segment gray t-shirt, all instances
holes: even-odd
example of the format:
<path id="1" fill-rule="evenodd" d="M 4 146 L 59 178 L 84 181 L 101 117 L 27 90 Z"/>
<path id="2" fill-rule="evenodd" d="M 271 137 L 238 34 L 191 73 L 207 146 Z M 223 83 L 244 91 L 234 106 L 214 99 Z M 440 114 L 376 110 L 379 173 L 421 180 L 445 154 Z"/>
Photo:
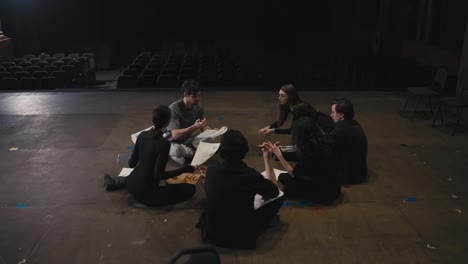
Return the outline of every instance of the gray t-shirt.
<path id="1" fill-rule="evenodd" d="M 184 104 L 183 99 L 181 99 L 172 103 L 169 107 L 171 110 L 171 117 L 170 122 L 166 130 L 167 131 L 178 129 L 186 128 L 194 124 L 197 119 L 204 119 L 204 114 L 203 107 L 199 105 L 195 105 L 192 109 L 187 109 Z M 180 139 L 179 142 L 184 139 Z"/>

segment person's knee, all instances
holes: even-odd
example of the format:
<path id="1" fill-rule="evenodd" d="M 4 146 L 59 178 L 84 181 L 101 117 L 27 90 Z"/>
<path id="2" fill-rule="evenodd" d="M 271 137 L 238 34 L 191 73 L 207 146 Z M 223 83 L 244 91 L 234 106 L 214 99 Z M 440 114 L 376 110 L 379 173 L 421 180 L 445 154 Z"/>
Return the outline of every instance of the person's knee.
<path id="1" fill-rule="evenodd" d="M 190 148 L 184 145 L 180 144 L 172 144 L 171 147 L 170 155 L 172 156 L 181 157 L 189 157 L 193 156 L 193 150 Z"/>
<path id="2" fill-rule="evenodd" d="M 289 174 L 285 173 L 283 173 L 278 176 L 278 181 L 284 185 L 284 183 L 288 181 L 290 178 Z"/>

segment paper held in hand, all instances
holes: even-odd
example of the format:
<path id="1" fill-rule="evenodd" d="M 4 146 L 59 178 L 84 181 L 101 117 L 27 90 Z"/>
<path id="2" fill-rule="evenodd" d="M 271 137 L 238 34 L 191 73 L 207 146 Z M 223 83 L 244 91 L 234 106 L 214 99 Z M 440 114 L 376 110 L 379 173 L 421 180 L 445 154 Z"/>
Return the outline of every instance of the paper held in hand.
<path id="1" fill-rule="evenodd" d="M 201 165 L 204 163 L 215 154 L 218 149 L 220 145 L 220 143 L 212 143 L 200 142 L 199 146 L 198 147 L 192 160 L 191 165 L 195 166 L 196 165 Z"/>
<path id="2" fill-rule="evenodd" d="M 199 134 L 195 136 L 194 140 L 192 141 L 192 145 L 196 148 L 198 148 L 201 141 L 202 142 L 213 142 L 214 139 L 219 136 L 223 134 L 227 131 L 228 127 L 224 126 L 217 130 L 213 129 L 210 129 L 206 130 Z"/>
<path id="3" fill-rule="evenodd" d="M 215 138 L 223 134 L 227 131 L 227 126 L 223 126 L 217 130 L 213 129 L 208 129 L 197 135 L 195 138 L 203 139 L 204 138 Z"/>
<path id="4" fill-rule="evenodd" d="M 261 195 L 257 194 L 255 195 L 254 202 L 254 210 L 256 210 L 261 207 L 283 196 L 284 194 L 280 189 L 277 197 L 264 200 L 264 199 Z M 278 178 L 278 176 L 282 173 L 287 173 L 287 171 L 277 170 L 279 169 L 274 169 L 274 173 L 275 173 L 277 180 Z M 265 178 L 266 176 L 266 171 L 265 171 L 261 173 Z"/>

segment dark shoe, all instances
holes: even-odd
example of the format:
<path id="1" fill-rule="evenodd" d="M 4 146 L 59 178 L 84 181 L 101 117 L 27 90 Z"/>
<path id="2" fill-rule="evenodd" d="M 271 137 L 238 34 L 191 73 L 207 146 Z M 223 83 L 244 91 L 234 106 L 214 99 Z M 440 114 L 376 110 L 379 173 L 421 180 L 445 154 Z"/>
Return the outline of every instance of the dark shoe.
<path id="1" fill-rule="evenodd" d="M 105 190 L 109 192 L 115 191 L 117 190 L 124 189 L 126 186 L 126 178 L 124 177 L 114 177 L 107 175 L 105 175 Z"/>
<path id="2" fill-rule="evenodd" d="M 115 180 L 113 179 L 112 178 L 109 174 L 104 174 L 104 186 L 106 186 L 106 185 L 115 183 Z"/>

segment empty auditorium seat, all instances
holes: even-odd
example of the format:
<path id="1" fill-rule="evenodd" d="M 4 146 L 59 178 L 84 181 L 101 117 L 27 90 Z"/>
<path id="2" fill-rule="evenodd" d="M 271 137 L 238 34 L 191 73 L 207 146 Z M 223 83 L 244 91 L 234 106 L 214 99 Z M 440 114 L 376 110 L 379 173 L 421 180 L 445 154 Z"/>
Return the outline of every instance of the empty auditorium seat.
<path id="1" fill-rule="evenodd" d="M 26 62 L 21 62 L 17 65 L 23 67 L 25 69 L 30 66 L 34 66 L 32 65 L 34 64 L 28 61 Z"/>
<path id="2" fill-rule="evenodd" d="M 18 85 L 18 89 L 21 90 L 35 90 L 38 88 L 38 84 L 36 79 L 33 77 L 24 77 L 20 79 L 19 80 Z"/>
<path id="3" fill-rule="evenodd" d="M 132 69 L 128 69 L 126 70 L 121 74 L 126 75 L 137 77 L 138 76 L 140 72 L 139 70 Z"/>
<path id="4" fill-rule="evenodd" d="M 46 58 L 50 57 L 50 54 L 46 53 L 41 53 L 41 54 L 37 56 L 39 58 L 43 60 Z"/>
<path id="5" fill-rule="evenodd" d="M 87 58 L 88 60 L 88 62 L 90 70 L 94 71 L 96 67 L 94 55 L 94 53 L 83 53 L 83 55 L 82 56 Z"/>
<path id="6" fill-rule="evenodd" d="M 69 57 L 64 57 L 60 60 L 62 61 L 66 64 L 68 64 L 70 61 L 75 60 L 73 58 Z"/>
<path id="7" fill-rule="evenodd" d="M 43 77 L 48 76 L 49 76 L 49 73 L 46 71 L 42 71 L 43 70 L 39 71 L 36 71 L 32 73 L 32 77 L 33 77 L 39 80 Z"/>
<path id="8" fill-rule="evenodd" d="M 14 73 L 14 77 L 19 80 L 24 77 L 29 77 L 32 75 L 27 71 L 18 71 Z"/>
<path id="9" fill-rule="evenodd" d="M 137 82 L 137 86 L 143 88 L 152 88 L 156 87 L 157 77 L 153 75 L 142 75 L 138 77 Z"/>
<path id="10" fill-rule="evenodd" d="M 43 90 L 53 90 L 57 88 L 57 84 L 56 79 L 55 77 L 48 76 L 46 77 L 42 77 L 40 81 L 40 89 Z"/>
<path id="11" fill-rule="evenodd" d="M 156 87 L 161 88 L 176 88 L 177 78 L 175 75 L 167 75 L 161 74 L 158 78 Z"/>
<path id="12" fill-rule="evenodd" d="M 80 55 L 79 53 L 71 53 L 66 56 L 74 59 L 75 59 L 81 56 Z"/>
<path id="13" fill-rule="evenodd" d="M 51 73 L 51 72 L 59 70 L 60 69 L 56 66 L 52 65 L 47 65 L 49 66 L 45 66 L 43 69 L 43 70 L 48 72 Z"/>
<path id="14" fill-rule="evenodd" d="M 71 61 L 70 60 L 69 65 L 75 66 L 74 67 L 77 72 L 81 72 L 84 73 L 85 71 L 85 65 L 84 61 L 73 60 L 75 61 Z"/>
<path id="15" fill-rule="evenodd" d="M 133 88 L 137 87 L 136 78 L 136 76 L 122 75 L 118 77 L 116 88 Z"/>
<path id="16" fill-rule="evenodd" d="M 2 66 L 0 66 L 0 72 L 7 72 L 7 70 Z"/>
<path id="17" fill-rule="evenodd" d="M 44 61 L 49 62 L 47 63 L 51 64 L 56 61 L 58 61 L 58 59 L 54 57 L 47 57 L 49 58 L 45 58 Z"/>
<path id="18" fill-rule="evenodd" d="M 59 88 L 64 88 L 65 86 L 65 72 L 61 70 L 57 70 L 52 72 L 51 75 L 52 76 L 56 78 L 56 87 Z"/>
<path id="19" fill-rule="evenodd" d="M 42 59 L 40 58 L 34 57 L 36 58 L 31 58 L 29 61 L 34 64 L 38 64 L 37 63 L 42 61 Z"/>
<path id="20" fill-rule="evenodd" d="M 128 67 L 128 69 L 132 69 L 140 71 L 144 68 L 144 65 L 140 64 L 130 64 Z"/>
<path id="21" fill-rule="evenodd" d="M 14 62 L 5 62 L 1 64 L 3 65 L 2 66 L 7 69 L 10 67 L 15 66 L 16 66 L 16 63 Z"/>
<path id="22" fill-rule="evenodd" d="M 36 55 L 32 54 L 26 54 L 22 57 L 29 61 L 30 59 L 35 58 L 36 58 Z"/>
<path id="23" fill-rule="evenodd" d="M 142 75 L 151 75 L 158 76 L 160 72 L 160 70 L 159 69 L 149 68 L 147 68 L 143 70 Z"/>
<path id="24" fill-rule="evenodd" d="M 20 66 L 12 66 L 8 68 L 8 71 L 13 74 L 19 71 L 23 71 L 24 69 Z"/>
<path id="25" fill-rule="evenodd" d="M 42 69 L 38 66 L 28 66 L 27 68 L 26 66 L 26 71 L 29 71 L 27 72 L 32 73 L 36 71 L 40 71 Z"/>
<path id="26" fill-rule="evenodd" d="M 65 62 L 61 61 L 56 61 L 52 63 L 52 65 L 58 67 L 59 68 L 64 65 L 65 65 Z"/>
<path id="27" fill-rule="evenodd" d="M 22 62 L 27 62 L 28 60 L 24 58 L 15 58 L 14 61 L 17 65 L 18 64 Z"/>
<path id="28" fill-rule="evenodd" d="M 65 54 L 63 53 L 53 53 L 55 54 L 51 55 L 59 60 L 63 58 L 64 56 L 65 58 Z"/>
<path id="29" fill-rule="evenodd" d="M 43 68 L 49 65 L 49 63 L 45 61 L 40 61 L 35 64 L 35 65 L 39 67 Z"/>
<path id="30" fill-rule="evenodd" d="M 17 79 L 15 78 L 4 78 L 0 80 L 0 89 L 5 90 L 16 90 L 17 88 Z"/>
<path id="31" fill-rule="evenodd" d="M 13 77 L 11 73 L 9 72 L 0 72 L 0 79 L 7 78 L 11 78 Z"/>
<path id="32" fill-rule="evenodd" d="M 64 73 L 65 87 L 70 87 L 71 85 L 76 72 L 75 67 L 72 65 L 63 65 L 61 68 L 62 71 L 64 71 Z"/>

